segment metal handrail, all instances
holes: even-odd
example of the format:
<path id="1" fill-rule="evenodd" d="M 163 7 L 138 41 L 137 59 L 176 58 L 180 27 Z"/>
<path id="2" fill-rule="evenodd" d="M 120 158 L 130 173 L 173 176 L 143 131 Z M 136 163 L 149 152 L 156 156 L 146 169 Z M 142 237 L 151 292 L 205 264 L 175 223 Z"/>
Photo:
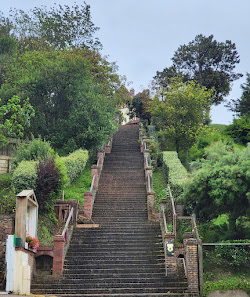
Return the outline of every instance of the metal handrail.
<path id="1" fill-rule="evenodd" d="M 95 174 L 92 179 L 90 191 L 91 192 L 93 193 L 94 184 L 96 176 Z"/>
<path id="2" fill-rule="evenodd" d="M 63 231 L 62 234 L 62 235 L 65 239 L 66 242 L 67 240 L 67 238 L 65 238 L 66 233 L 68 228 L 68 226 L 72 217 L 73 217 L 74 208 L 72 207 L 67 220 Z"/>
<path id="3" fill-rule="evenodd" d="M 185 275 L 186 278 L 187 276 L 187 270 L 185 258 L 179 258 L 182 260 L 183 264 L 184 271 Z"/>
<path id="4" fill-rule="evenodd" d="M 162 212 L 163 221 L 164 225 L 164 229 L 165 233 L 169 232 L 167 230 L 167 224 L 166 217 L 164 211 L 164 207 L 161 208 Z"/>
<path id="5" fill-rule="evenodd" d="M 148 192 L 151 192 L 152 190 L 151 182 L 150 178 L 150 174 L 148 172 L 147 176 L 148 182 Z"/>
<path id="6" fill-rule="evenodd" d="M 99 166 L 100 161 L 100 157 L 99 155 L 97 162 L 97 166 Z"/>

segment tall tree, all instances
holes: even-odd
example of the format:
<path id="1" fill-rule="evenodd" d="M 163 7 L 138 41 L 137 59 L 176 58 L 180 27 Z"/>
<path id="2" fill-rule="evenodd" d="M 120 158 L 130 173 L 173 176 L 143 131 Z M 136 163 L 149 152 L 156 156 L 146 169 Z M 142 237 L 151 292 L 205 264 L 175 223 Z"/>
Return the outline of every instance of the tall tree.
<path id="1" fill-rule="evenodd" d="M 161 72 L 157 72 L 155 79 L 160 80 L 160 83 L 167 84 L 170 77 L 182 76 L 184 81 L 189 80 L 193 80 L 206 88 L 215 90 L 214 95 L 212 99 L 212 103 L 217 105 L 223 101 L 225 96 L 229 94 L 230 88 L 230 83 L 242 76 L 242 74 L 234 72 L 234 68 L 240 61 L 238 53 L 235 44 L 228 40 L 224 42 L 218 42 L 215 40 L 213 34 L 207 37 L 201 34 L 196 36 L 194 40 L 185 45 L 181 45 L 176 51 L 172 59 L 173 63 L 173 66 L 166 68 Z"/>
<path id="2" fill-rule="evenodd" d="M 178 154 L 180 148 L 184 149 L 186 154 L 186 162 L 187 168 L 191 169 L 188 162 L 188 154 L 189 150 L 194 143 L 197 137 L 203 128 L 210 105 L 210 100 L 213 95 L 213 92 L 208 90 L 204 87 L 200 87 L 199 85 L 192 81 L 184 83 L 179 80 L 172 80 L 171 84 L 164 90 L 163 99 L 159 100 L 158 96 L 155 97 L 151 104 L 150 110 L 152 114 L 153 120 L 159 130 L 166 130 L 170 131 L 174 140 Z"/>
<path id="3" fill-rule="evenodd" d="M 8 141 L 8 137 L 17 137 L 22 138 L 23 136 L 24 129 L 30 125 L 30 121 L 34 114 L 34 109 L 30 104 L 28 99 L 25 100 L 24 99 L 22 105 L 18 96 L 14 96 L 8 100 L 5 105 L 0 98 L 0 147 L 5 145 Z"/>
<path id="4" fill-rule="evenodd" d="M 13 25 L 13 31 L 15 34 L 23 44 L 27 45 L 27 40 L 33 42 L 35 40 L 41 40 L 58 49 L 62 49 L 68 47 L 76 47 L 96 49 L 101 48 L 101 44 L 98 38 L 94 37 L 95 33 L 99 28 L 95 26 L 91 19 L 90 6 L 85 3 L 82 5 L 77 5 L 75 2 L 71 7 L 67 5 L 60 5 L 49 8 L 45 6 L 40 7 L 36 7 L 27 12 L 22 10 L 12 9 L 10 12 L 10 18 Z"/>
<path id="5" fill-rule="evenodd" d="M 99 63 L 93 64 L 85 57 L 85 49 L 68 49 L 56 51 L 52 49 L 49 51 L 27 51 L 21 54 L 16 55 L 6 69 L 5 81 L 0 91 L 0 93 L 4 101 L 8 100 L 13 94 L 19 94 L 21 99 L 29 97 L 30 101 L 36 112 L 36 116 L 32 121 L 31 127 L 25 132 L 34 134 L 36 136 L 40 135 L 51 142 L 54 147 L 58 149 L 63 149 L 66 151 L 73 150 L 82 146 L 89 149 L 97 146 L 112 132 L 114 128 L 110 122 L 114 115 L 114 109 L 112 99 L 105 90 L 113 89 L 112 83 L 111 74 L 103 75 L 99 78 L 93 75 L 99 69 L 101 74 L 108 71 L 108 67 Z"/>
<path id="6" fill-rule="evenodd" d="M 246 75 L 246 83 L 242 84 L 241 86 L 242 90 L 242 94 L 240 99 L 232 100 L 227 106 L 230 110 L 235 112 L 240 116 L 250 116 L 250 75 L 248 72 Z"/>

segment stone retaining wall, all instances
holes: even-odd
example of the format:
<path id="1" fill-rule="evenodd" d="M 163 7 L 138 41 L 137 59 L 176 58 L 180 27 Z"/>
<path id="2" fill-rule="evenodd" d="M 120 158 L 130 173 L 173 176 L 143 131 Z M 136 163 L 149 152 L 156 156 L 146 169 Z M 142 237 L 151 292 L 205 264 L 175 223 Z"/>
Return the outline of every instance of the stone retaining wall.
<path id="1" fill-rule="evenodd" d="M 14 233 L 14 216 L 12 215 L 0 215 L 0 290 L 4 290 L 5 288 L 5 258 L 6 244 L 7 236 L 9 235 L 13 235 Z"/>
<path id="2" fill-rule="evenodd" d="M 10 163 L 12 158 L 8 156 L 0 155 L 0 174 L 7 173 L 11 172 L 10 171 Z"/>

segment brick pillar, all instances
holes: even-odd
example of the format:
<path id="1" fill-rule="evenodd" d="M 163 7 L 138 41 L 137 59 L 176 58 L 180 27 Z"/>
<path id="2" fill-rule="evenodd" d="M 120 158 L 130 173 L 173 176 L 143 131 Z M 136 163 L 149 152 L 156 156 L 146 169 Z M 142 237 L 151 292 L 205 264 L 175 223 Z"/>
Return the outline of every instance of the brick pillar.
<path id="1" fill-rule="evenodd" d="M 165 244 L 164 248 L 165 254 L 165 263 L 167 271 L 167 276 L 175 276 L 177 271 L 177 259 L 175 253 L 172 255 L 167 255 L 166 246 L 167 242 L 174 242 L 175 238 L 175 235 L 172 233 L 168 233 L 166 234 L 165 235 L 164 244 Z"/>
<path id="2" fill-rule="evenodd" d="M 197 240 L 193 238 L 189 238 L 184 242 L 185 248 L 185 258 L 187 269 L 188 288 L 189 294 L 193 294 L 198 296 L 199 292 L 199 288 L 198 267 L 198 257 Z"/>
<path id="3" fill-rule="evenodd" d="M 147 191 L 147 202 L 148 216 L 148 220 L 150 221 L 155 219 L 155 192 L 153 191 Z"/>
<path id="4" fill-rule="evenodd" d="M 103 167 L 104 159 L 104 152 L 101 150 L 97 152 L 97 163 L 99 158 L 99 162 L 98 165 L 102 168 Z"/>
<path id="5" fill-rule="evenodd" d="M 92 192 L 85 192 L 84 195 L 84 215 L 87 216 L 88 219 L 92 217 L 92 211 L 93 201 L 93 197 Z"/>
<path id="6" fill-rule="evenodd" d="M 63 274 L 64 256 L 64 237 L 61 235 L 56 235 L 54 238 L 54 248 L 53 267 L 53 275 L 61 275 Z"/>
<path id="7" fill-rule="evenodd" d="M 93 178 L 95 174 L 95 179 L 93 187 L 95 189 L 99 188 L 98 187 L 99 179 L 100 167 L 96 165 L 92 165 L 91 168 L 91 181 Z"/>
<path id="8" fill-rule="evenodd" d="M 105 148 L 105 152 L 107 153 L 111 153 L 111 141 L 109 141 Z"/>

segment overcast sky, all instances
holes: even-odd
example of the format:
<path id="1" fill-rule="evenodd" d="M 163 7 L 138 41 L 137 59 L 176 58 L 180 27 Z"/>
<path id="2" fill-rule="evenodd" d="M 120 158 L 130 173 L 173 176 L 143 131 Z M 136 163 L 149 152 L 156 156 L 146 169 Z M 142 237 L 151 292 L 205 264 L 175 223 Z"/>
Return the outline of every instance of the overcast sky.
<path id="1" fill-rule="evenodd" d="M 178 47 L 194 39 L 197 34 L 209 35 L 213 34 L 216 40 L 222 42 L 229 40 L 235 43 L 241 60 L 235 71 L 243 73 L 244 77 L 233 84 L 229 98 L 239 98 L 241 94 L 240 84 L 245 82 L 245 74 L 250 71 L 250 36 L 249 32 L 250 26 L 250 0 L 125 0 L 86 0 L 86 3 L 90 4 L 93 23 L 100 28 L 97 35 L 103 45 L 103 54 L 109 55 L 109 61 L 116 61 L 119 67 L 119 74 L 126 75 L 128 80 L 134 82 L 128 87 L 134 87 L 136 92 L 147 87 L 157 71 L 161 71 L 166 67 L 171 66 L 171 58 Z M 8 14 L 10 7 L 28 9 L 42 5 L 50 6 L 54 3 L 71 5 L 75 2 L 81 5 L 84 1 L 77 0 L 56 0 L 52 1 L 44 0 L 0 0 L 0 10 Z M 212 122 L 228 124 L 232 122 L 233 115 L 222 105 L 212 109 Z"/>

